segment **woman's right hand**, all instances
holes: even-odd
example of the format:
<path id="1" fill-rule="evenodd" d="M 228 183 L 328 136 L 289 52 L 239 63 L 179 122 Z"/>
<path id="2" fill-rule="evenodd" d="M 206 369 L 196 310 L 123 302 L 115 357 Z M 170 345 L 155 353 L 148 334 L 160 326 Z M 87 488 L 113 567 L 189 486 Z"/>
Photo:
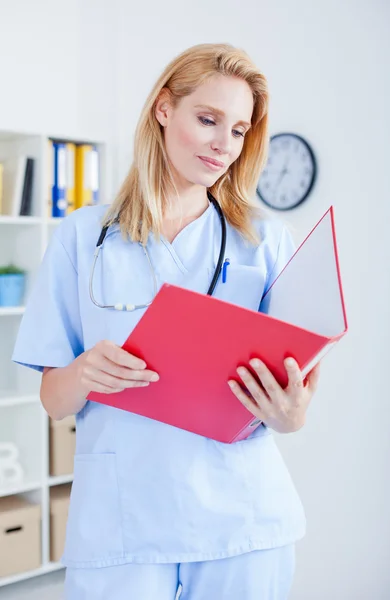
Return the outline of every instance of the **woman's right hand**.
<path id="1" fill-rule="evenodd" d="M 146 363 L 141 359 L 129 353 L 119 346 L 108 340 L 99 341 L 92 349 L 86 351 L 77 358 L 80 383 L 86 397 L 91 392 L 97 392 L 107 394 L 118 392 L 127 388 L 146 387 L 152 382 L 158 381 L 159 377 L 157 373 L 146 369 Z"/>

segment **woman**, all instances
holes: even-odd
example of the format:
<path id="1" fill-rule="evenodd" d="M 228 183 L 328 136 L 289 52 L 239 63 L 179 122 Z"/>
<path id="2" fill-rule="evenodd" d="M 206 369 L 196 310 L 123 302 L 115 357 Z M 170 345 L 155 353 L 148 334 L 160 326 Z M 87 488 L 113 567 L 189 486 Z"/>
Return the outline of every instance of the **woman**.
<path id="1" fill-rule="evenodd" d="M 305 534 L 305 518 L 302 506 L 270 430 L 287 433 L 298 430 L 304 423 L 306 410 L 318 380 L 318 366 L 304 380 L 296 363 L 286 364 L 290 384 L 283 391 L 260 361 L 251 362 L 257 379 L 243 366 L 238 371 L 242 384 L 229 382 L 233 393 L 263 424 L 245 441 L 227 445 L 144 417 L 85 400 L 91 390 L 109 394 L 120 390 L 158 384 L 158 377 L 143 361 L 120 348 L 153 296 L 153 279 L 149 259 L 159 287 L 168 282 L 206 293 L 216 267 L 221 241 L 221 225 L 214 201 L 219 203 L 227 222 L 226 254 L 231 261 L 227 283 L 216 285 L 214 296 L 258 311 L 261 298 L 293 253 L 293 244 L 287 229 L 275 218 L 263 218 L 251 197 L 266 159 L 268 95 L 266 81 L 245 53 L 227 44 L 202 44 L 189 49 L 170 63 L 155 85 L 142 112 L 135 138 L 134 162 L 113 206 L 83 207 L 67 217 L 54 233 L 21 324 L 13 360 L 43 372 L 40 398 L 49 415 L 56 420 L 76 413 L 77 435 L 74 477 L 63 561 L 66 567 L 66 598 L 73 600 L 173 600 L 180 590 L 182 600 L 220 599 L 225 600 L 286 600 L 294 573 L 294 543 Z M 92 289 L 88 288 L 93 256 L 102 225 L 109 225 L 94 273 Z M 112 308 L 119 301 L 145 306 L 125 313 Z"/>

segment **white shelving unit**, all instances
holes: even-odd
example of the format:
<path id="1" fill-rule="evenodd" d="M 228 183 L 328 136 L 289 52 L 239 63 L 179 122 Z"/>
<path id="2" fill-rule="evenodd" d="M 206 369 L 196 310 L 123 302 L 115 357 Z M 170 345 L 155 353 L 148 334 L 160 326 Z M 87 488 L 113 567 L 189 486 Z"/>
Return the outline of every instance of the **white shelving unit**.
<path id="1" fill-rule="evenodd" d="M 50 489 L 54 486 L 71 482 L 73 477 L 71 473 L 65 476 L 51 477 L 49 471 L 49 419 L 39 400 L 41 374 L 11 362 L 11 357 L 19 326 L 24 310 L 24 306 L 12 307 L 0 307 L 0 442 L 10 442 L 18 445 L 19 459 L 24 472 L 24 478 L 20 485 L 5 488 L 0 486 L 0 497 L 19 494 L 41 505 L 41 567 L 35 570 L 0 578 L 0 587 L 59 569 L 61 565 L 50 561 Z M 54 139 L 78 143 L 92 143 L 98 145 L 100 161 L 100 202 L 107 202 L 107 181 L 106 177 L 107 145 L 97 140 L 65 138 L 57 135 L 31 134 L 0 131 L 0 161 L 21 154 L 27 154 L 36 159 L 33 186 L 32 217 L 18 217 L 0 216 L 0 265 L 14 264 L 27 271 L 25 301 L 33 285 L 44 253 L 53 231 L 61 219 L 55 219 L 48 216 L 48 139 Z"/>

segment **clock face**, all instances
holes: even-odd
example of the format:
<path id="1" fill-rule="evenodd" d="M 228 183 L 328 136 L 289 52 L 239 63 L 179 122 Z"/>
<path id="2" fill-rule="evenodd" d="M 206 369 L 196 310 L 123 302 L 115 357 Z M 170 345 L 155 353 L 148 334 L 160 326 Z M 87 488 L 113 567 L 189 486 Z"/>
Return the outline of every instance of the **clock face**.
<path id="1" fill-rule="evenodd" d="M 259 180 L 256 192 L 263 202 L 275 210 L 289 210 L 302 203 L 308 196 L 314 184 L 316 176 L 316 161 L 312 150 L 307 142 L 301 137 L 295 134 L 283 133 L 271 137 L 270 142 L 268 160 Z"/>

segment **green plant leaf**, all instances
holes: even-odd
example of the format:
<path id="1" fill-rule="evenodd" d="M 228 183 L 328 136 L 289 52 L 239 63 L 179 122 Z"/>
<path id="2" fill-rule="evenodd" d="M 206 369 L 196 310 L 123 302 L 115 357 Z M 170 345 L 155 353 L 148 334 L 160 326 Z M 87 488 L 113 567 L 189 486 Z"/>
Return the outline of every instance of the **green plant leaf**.
<path id="1" fill-rule="evenodd" d="M 0 267 L 0 275 L 13 274 L 24 274 L 25 272 L 24 270 L 19 268 L 12 264 L 11 264 L 4 266 Z"/>

